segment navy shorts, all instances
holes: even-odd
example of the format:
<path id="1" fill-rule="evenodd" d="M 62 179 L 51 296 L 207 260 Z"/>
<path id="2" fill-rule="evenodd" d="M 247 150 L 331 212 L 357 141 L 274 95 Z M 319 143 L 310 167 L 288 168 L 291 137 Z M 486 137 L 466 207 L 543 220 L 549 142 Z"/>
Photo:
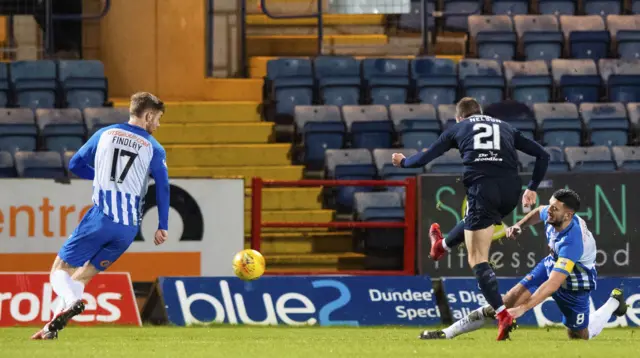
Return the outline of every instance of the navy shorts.
<path id="1" fill-rule="evenodd" d="M 473 231 L 484 229 L 493 225 L 498 225 L 502 223 L 502 219 L 508 215 L 515 209 L 519 202 L 522 186 L 520 176 L 515 177 L 501 178 L 483 178 L 472 183 L 467 189 L 467 209 L 464 220 L 464 229 Z"/>
<path id="2" fill-rule="evenodd" d="M 578 331 L 588 327 L 589 322 L 590 304 L 590 291 L 572 291 L 561 288 L 552 295 L 552 296 L 563 315 L 563 324 L 569 329 L 573 331 Z M 536 265 L 531 272 L 519 282 L 533 294 L 549 277 L 547 268 L 552 267 L 555 263 L 553 256 L 547 256 Z"/>
<path id="3" fill-rule="evenodd" d="M 105 270 L 125 252 L 134 240 L 138 232 L 139 226 L 128 226 L 114 222 L 101 212 L 100 209 L 95 206 L 88 211 L 72 234 L 63 245 L 58 254 L 61 259 L 70 265 L 76 267 L 82 266 L 88 261 L 100 271 Z"/>

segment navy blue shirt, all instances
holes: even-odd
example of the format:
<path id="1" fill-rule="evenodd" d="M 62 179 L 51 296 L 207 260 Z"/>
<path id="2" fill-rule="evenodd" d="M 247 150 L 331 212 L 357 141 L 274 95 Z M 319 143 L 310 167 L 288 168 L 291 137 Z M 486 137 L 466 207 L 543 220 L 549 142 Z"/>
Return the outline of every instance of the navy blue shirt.
<path id="1" fill-rule="evenodd" d="M 518 162 L 517 149 L 536 158 L 536 161 L 531 181 L 528 186 L 529 189 L 535 191 L 544 177 L 548 166 L 549 154 L 536 142 L 525 137 L 516 129 L 506 122 L 484 115 L 473 115 L 445 130 L 434 144 L 425 152 L 418 153 L 402 161 L 402 167 L 414 168 L 423 166 L 453 148 L 459 148 L 465 168 L 463 179 L 465 186 L 469 186 L 476 180 L 487 177 L 509 177 L 518 175 Z"/>

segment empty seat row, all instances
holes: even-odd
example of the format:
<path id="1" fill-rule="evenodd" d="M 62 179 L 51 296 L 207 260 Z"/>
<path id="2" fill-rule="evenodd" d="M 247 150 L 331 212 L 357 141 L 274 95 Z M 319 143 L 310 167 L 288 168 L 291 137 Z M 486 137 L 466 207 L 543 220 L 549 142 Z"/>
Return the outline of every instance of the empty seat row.
<path id="1" fill-rule="evenodd" d="M 107 103 L 108 95 L 108 84 L 104 71 L 104 66 L 100 61 L 90 60 L 67 60 L 61 61 L 39 60 L 37 61 L 16 61 L 8 64 L 0 62 L 0 107 L 53 108 L 67 107 L 76 108 L 98 107 L 103 106 Z"/>
<path id="2" fill-rule="evenodd" d="M 457 64 L 449 59 L 429 57 L 419 58 L 411 61 L 400 59 L 364 59 L 361 64 L 352 57 L 330 56 L 320 56 L 313 61 L 306 59 L 289 59 L 285 58 L 269 61 L 267 79 L 271 101 L 274 102 L 275 116 L 292 116 L 296 105 L 326 104 L 333 105 L 379 104 L 385 105 L 416 102 L 437 105 L 454 103 L 462 96 L 476 97 L 484 106 L 508 98 L 529 104 L 559 101 L 576 103 L 605 101 L 618 102 L 640 102 L 640 60 L 603 59 L 599 61 L 558 59 L 551 61 L 550 68 L 545 61 L 505 62 L 477 59 L 464 59 Z"/>
<path id="3" fill-rule="evenodd" d="M 26 108 L 0 109 L 0 150 L 13 152 L 18 151 L 34 151 L 39 148 L 52 151 L 78 150 L 87 138 L 99 129 L 109 125 L 126 122 L 128 118 L 128 108 L 104 108 L 86 108 L 82 112 L 78 109 L 38 109 L 34 111 Z"/>
<path id="4" fill-rule="evenodd" d="M 336 106 L 296 106 L 295 125 L 296 139 L 303 149 L 301 161 L 311 169 L 321 167 L 325 161 L 325 151 L 347 147 L 369 149 L 394 147 L 397 138 L 397 146 L 409 149 L 422 150 L 429 147 L 448 126 L 455 122 L 455 105 L 441 105 L 437 108 L 427 104 L 404 104 L 387 107 L 379 105 L 359 106 L 345 106 L 341 109 Z M 578 146 L 582 144 L 589 144 L 612 146 L 627 145 L 640 125 L 640 103 L 630 103 L 626 107 L 621 103 L 583 103 L 578 107 L 570 103 L 535 104 L 531 117 L 500 118 L 509 122 L 526 136 L 535 139 L 548 146 Z"/>
<path id="5" fill-rule="evenodd" d="M 474 15 L 468 17 L 471 55 L 484 59 L 509 60 L 517 59 L 532 60 L 550 60 L 560 58 L 588 59 L 597 60 L 611 57 L 627 59 L 640 59 L 640 15 L 621 16 L 617 15 L 609 15 L 604 19 L 600 16 L 563 16 L 557 17 L 550 15 L 526 15 L 510 17 L 506 16 L 488 16 Z"/>
<path id="6" fill-rule="evenodd" d="M 11 178 L 15 177 L 28 178 L 45 178 L 56 179 L 68 177 L 78 178 L 69 171 L 69 162 L 74 153 L 70 151 L 62 153 L 50 151 L 33 152 L 27 151 L 21 151 L 13 153 L 4 151 L 0 151 L 0 178 Z"/>

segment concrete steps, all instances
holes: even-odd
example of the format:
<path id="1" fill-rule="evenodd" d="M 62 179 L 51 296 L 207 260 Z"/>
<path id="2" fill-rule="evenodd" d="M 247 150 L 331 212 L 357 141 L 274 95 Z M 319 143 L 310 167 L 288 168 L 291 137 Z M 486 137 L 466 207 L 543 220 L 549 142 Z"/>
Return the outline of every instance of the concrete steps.
<path id="1" fill-rule="evenodd" d="M 165 146 L 173 144 L 207 144 L 211 143 L 222 144 L 261 144 L 268 143 L 273 133 L 274 124 L 267 122 L 239 122 L 235 123 L 192 123 L 164 124 L 160 126 L 154 136 L 157 140 Z"/>
<path id="2" fill-rule="evenodd" d="M 364 266 L 365 255 L 359 253 L 349 252 L 343 253 L 322 253 L 299 255 L 301 254 L 281 254 L 265 255 L 267 266 L 267 271 L 274 270 L 320 270 L 324 269 L 343 270 L 353 270 L 362 269 Z"/>
<path id="3" fill-rule="evenodd" d="M 167 145 L 165 148 L 169 165 L 185 167 L 206 166 L 232 167 L 257 166 L 283 166 L 290 165 L 289 152 L 290 148 L 290 144 L 189 144 L 181 144 L 177 145 Z"/>
<path id="4" fill-rule="evenodd" d="M 245 186 L 250 187 L 252 183 L 251 180 L 254 177 L 260 177 L 265 179 L 280 180 L 297 180 L 302 178 L 304 167 L 302 166 L 283 165 L 279 166 L 249 166 L 243 167 L 219 166 L 184 166 L 176 167 L 169 165 L 169 172 L 170 176 L 175 177 L 213 178 L 220 178 L 241 177 L 245 179 Z"/>
<path id="5" fill-rule="evenodd" d="M 264 255 L 292 254 L 304 255 L 316 253 L 344 253 L 353 249 L 352 234 L 349 232 L 292 232 L 266 233 L 262 234 L 261 251 Z M 250 237 L 246 237 L 245 247 L 250 249 Z"/>

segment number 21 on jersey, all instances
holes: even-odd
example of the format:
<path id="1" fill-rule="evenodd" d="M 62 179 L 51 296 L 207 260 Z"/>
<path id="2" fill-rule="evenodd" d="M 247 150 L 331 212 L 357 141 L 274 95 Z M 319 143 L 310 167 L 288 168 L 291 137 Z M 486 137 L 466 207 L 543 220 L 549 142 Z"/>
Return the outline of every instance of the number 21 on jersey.
<path id="1" fill-rule="evenodd" d="M 473 136 L 474 141 L 473 150 L 500 150 L 500 128 L 498 124 L 477 123 L 473 127 L 474 132 L 478 132 Z"/>

